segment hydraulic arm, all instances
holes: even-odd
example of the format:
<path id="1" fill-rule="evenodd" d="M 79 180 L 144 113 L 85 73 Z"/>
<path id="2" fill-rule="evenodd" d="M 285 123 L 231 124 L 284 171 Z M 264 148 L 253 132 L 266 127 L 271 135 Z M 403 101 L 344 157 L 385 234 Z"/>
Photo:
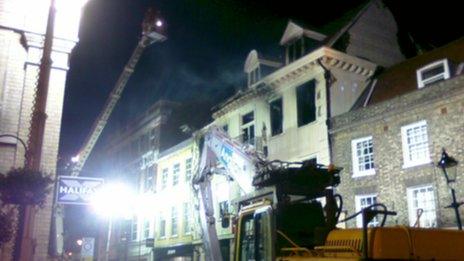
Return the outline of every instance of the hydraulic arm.
<path id="1" fill-rule="evenodd" d="M 204 137 L 203 147 L 201 153 L 201 158 L 199 170 L 194 178 L 193 183 L 198 190 L 201 198 L 200 207 L 200 216 L 207 261 L 218 261 L 222 260 L 218 239 L 215 226 L 216 222 L 214 216 L 214 211 L 211 188 L 211 179 L 213 174 L 223 174 L 236 181 L 244 192 L 248 194 L 253 190 L 252 180 L 255 173 L 257 164 L 261 161 L 255 152 L 251 149 L 247 150 L 243 145 L 232 139 L 218 127 L 211 125 L 204 134 L 199 136 Z M 218 173 L 218 161 L 225 170 L 225 173 Z"/>

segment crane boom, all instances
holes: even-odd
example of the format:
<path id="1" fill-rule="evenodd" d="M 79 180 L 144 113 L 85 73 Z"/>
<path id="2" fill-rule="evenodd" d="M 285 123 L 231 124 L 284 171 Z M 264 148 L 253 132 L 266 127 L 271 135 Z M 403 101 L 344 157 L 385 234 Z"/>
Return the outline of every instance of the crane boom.
<path id="1" fill-rule="evenodd" d="M 109 118 L 121 96 L 122 93 L 125 88 L 130 77 L 134 71 L 134 69 L 146 47 L 155 42 L 160 42 L 166 40 L 166 37 L 156 31 L 158 21 L 156 19 L 153 15 L 148 14 L 143 24 L 144 26 L 142 36 L 136 47 L 118 79 L 114 87 L 109 95 L 103 108 L 93 125 L 88 136 L 87 137 L 77 155 L 74 159 L 75 161 L 72 171 L 72 176 L 78 176 L 94 147 L 107 123 Z"/>

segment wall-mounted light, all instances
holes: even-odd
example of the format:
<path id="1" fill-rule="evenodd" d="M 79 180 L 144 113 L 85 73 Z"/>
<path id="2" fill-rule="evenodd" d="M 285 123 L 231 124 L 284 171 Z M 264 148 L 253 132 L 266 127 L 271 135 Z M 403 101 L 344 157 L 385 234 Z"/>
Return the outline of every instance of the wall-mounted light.
<path id="1" fill-rule="evenodd" d="M 460 217 L 459 208 L 464 202 L 457 202 L 454 188 L 450 186 L 450 183 L 455 183 L 457 176 L 457 171 L 458 161 L 452 157 L 448 155 L 444 147 L 442 151 L 441 157 L 437 164 L 437 167 L 441 168 L 442 172 L 446 179 L 447 185 L 450 187 L 452 196 L 452 203 L 445 208 L 453 208 L 455 212 L 458 229 L 462 231 L 462 225 Z"/>

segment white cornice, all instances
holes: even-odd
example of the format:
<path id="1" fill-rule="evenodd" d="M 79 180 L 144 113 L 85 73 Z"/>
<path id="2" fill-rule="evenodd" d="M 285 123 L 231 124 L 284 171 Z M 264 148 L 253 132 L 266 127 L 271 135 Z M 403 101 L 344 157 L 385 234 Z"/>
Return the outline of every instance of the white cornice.
<path id="1" fill-rule="evenodd" d="M 349 72 L 362 75 L 368 77 L 372 75 L 376 67 L 376 64 L 335 50 L 324 46 L 306 55 L 292 63 L 274 72 L 263 79 L 265 83 L 274 88 L 279 86 L 298 77 L 309 70 L 313 67 L 318 65 L 318 61 L 322 62 L 323 65 L 329 69 L 332 68 L 337 68 Z"/>
<path id="2" fill-rule="evenodd" d="M 236 97 L 228 101 L 220 107 L 220 109 L 213 113 L 213 118 L 217 119 L 218 118 L 240 106 L 244 103 L 251 99 L 266 93 L 273 89 L 277 89 L 286 84 L 293 81 L 305 73 L 319 67 L 319 60 L 327 69 L 336 68 L 350 73 L 362 75 L 367 78 L 373 74 L 377 65 L 373 63 L 335 50 L 327 47 L 322 47 L 306 55 L 292 63 L 277 70 L 267 76 Z"/>
<path id="3" fill-rule="evenodd" d="M 72 39 L 56 38 L 56 36 L 53 40 L 53 51 L 58 52 L 69 54 L 73 49 L 77 43 L 78 39 Z M 44 36 L 45 35 L 32 32 L 24 32 L 24 36 L 25 44 L 26 48 L 33 47 L 41 49 L 43 48 L 44 40 Z"/>

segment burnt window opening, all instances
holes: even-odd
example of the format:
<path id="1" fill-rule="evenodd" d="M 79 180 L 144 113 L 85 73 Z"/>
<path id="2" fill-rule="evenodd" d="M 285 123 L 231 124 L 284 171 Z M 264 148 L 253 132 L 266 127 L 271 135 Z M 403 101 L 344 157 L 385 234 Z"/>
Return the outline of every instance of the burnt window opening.
<path id="1" fill-rule="evenodd" d="M 296 88 L 297 100 L 297 107 L 298 127 L 302 126 L 315 121 L 316 117 L 315 95 L 315 91 L 316 87 L 315 80 L 312 80 Z"/>
<path id="2" fill-rule="evenodd" d="M 282 133 L 283 129 L 283 116 L 282 97 L 271 102 L 270 103 L 270 108 L 271 128 L 271 135 L 274 136 L 279 134 Z"/>
<path id="3" fill-rule="evenodd" d="M 228 124 L 226 124 L 222 126 L 223 131 L 226 133 L 228 133 Z"/>

